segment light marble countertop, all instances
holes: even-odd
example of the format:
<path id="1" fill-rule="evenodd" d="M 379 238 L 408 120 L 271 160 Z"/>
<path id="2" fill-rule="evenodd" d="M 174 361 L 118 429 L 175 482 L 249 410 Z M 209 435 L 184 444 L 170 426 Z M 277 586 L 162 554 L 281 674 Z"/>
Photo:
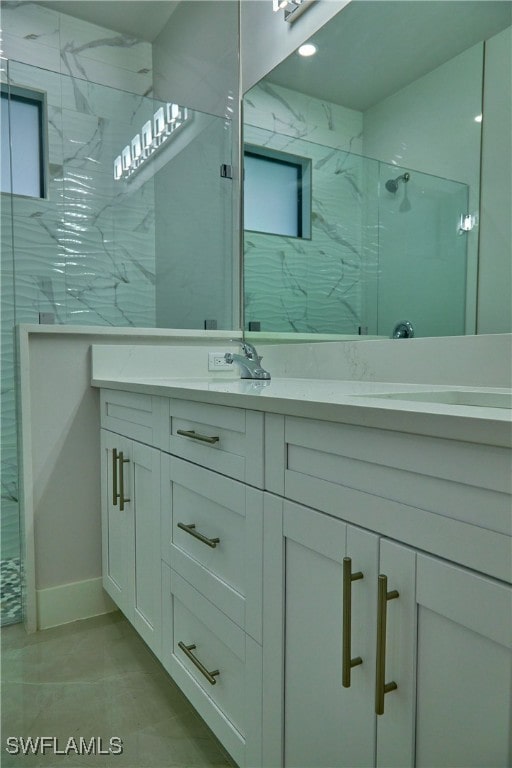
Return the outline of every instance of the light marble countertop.
<path id="1" fill-rule="evenodd" d="M 274 378 L 269 381 L 242 380 L 238 378 L 171 378 L 141 376 L 117 378 L 93 378 L 91 384 L 96 387 L 129 391 L 268 412 L 424 435 L 506 447 L 512 447 L 512 408 L 454 404 L 407 399 L 411 394 L 416 398 L 423 393 L 491 393 L 512 397 L 512 390 L 504 388 L 484 388 L 438 385 L 401 384 L 387 382 L 293 378 Z M 393 400 L 378 396 L 394 394 Z"/>

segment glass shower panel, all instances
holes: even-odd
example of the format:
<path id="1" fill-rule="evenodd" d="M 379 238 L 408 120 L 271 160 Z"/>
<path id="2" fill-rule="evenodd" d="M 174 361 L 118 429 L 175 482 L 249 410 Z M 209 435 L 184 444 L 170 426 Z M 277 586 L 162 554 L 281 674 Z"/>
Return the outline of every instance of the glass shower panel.
<path id="1" fill-rule="evenodd" d="M 221 166 L 226 166 L 224 171 L 228 176 L 232 161 L 231 153 L 232 135 L 231 121 L 194 111 L 190 122 L 171 149 L 172 159 L 155 174 L 155 248 L 156 270 L 156 323 L 158 327 L 185 328 L 205 328 L 205 321 L 213 321 L 217 328 L 226 330 L 233 327 L 233 188 L 231 179 L 221 175 Z"/>
<path id="2" fill-rule="evenodd" d="M 246 230 L 244 234 L 244 274 L 245 328 L 257 322 L 261 331 L 347 335 L 365 334 L 389 338 L 398 322 L 410 320 L 417 336 L 459 335 L 465 333 L 468 238 L 476 233 L 460 231 L 461 216 L 468 211 L 468 185 L 382 162 L 377 160 L 246 124 L 244 128 L 246 143 L 310 159 L 312 164 L 312 239 L 287 237 Z"/>
<path id="3" fill-rule="evenodd" d="M 155 327 L 155 258 L 154 167 L 134 169 L 137 160 L 131 140 L 139 136 L 139 153 L 142 127 L 149 121 L 152 127 L 154 114 L 160 105 L 151 99 L 88 82 L 77 83 L 75 78 L 65 77 L 62 81 L 63 100 L 62 121 L 63 145 L 63 202 L 61 211 L 59 240 L 65 277 L 66 324 Z M 123 152 L 125 171 L 115 178 Z"/>
<path id="4" fill-rule="evenodd" d="M 15 323 L 39 323 L 39 312 L 46 312 L 57 322 L 64 322 L 65 296 L 64 273 L 60 265 L 61 257 L 58 237 L 60 214 L 63 200 L 62 159 L 62 103 L 60 75 L 10 60 L 9 65 L 9 81 L 12 86 L 22 88 L 28 92 L 43 93 L 46 103 L 46 134 L 44 138 L 46 197 L 27 197 L 15 194 L 11 196 L 13 243 L 13 256 L 15 268 L 15 279 L 14 288 L 16 303 Z"/>
<path id="5" fill-rule="evenodd" d="M 233 193 L 228 171 L 221 177 L 221 166 L 231 167 L 231 121 L 174 105 L 10 60 L 2 72 L 2 81 L 9 85 L 42 94 L 46 106 L 45 143 L 46 197 L 37 198 L 5 194 L 1 196 L 2 284 L 2 618 L 4 622 L 4 590 L 12 579 L 4 576 L 4 558 L 16 569 L 17 621 L 21 617 L 20 588 L 20 517 L 18 503 L 18 478 L 14 328 L 16 324 L 47 322 L 87 326 L 204 328 L 205 319 L 216 320 L 218 328 L 233 328 Z"/>
<path id="6" fill-rule="evenodd" d="M 1 462 L 0 575 L 1 603 L 0 622 L 2 626 L 20 621 L 22 616 L 21 587 L 20 516 L 19 512 L 15 372 L 16 368 L 14 334 L 15 303 L 14 282 L 13 237 L 11 195 L 2 193 L 0 199 L 0 215 L 1 233 L 0 252 L 1 264 L 0 299 L 0 379 L 1 394 L 0 405 L 1 435 Z M 9 120 L 9 103 L 7 99 L 2 106 L 2 120 Z M 2 82 L 8 80 L 8 65 L 5 61 L 1 65 Z"/>
<path id="7" fill-rule="evenodd" d="M 16 259 L 17 322 L 39 322 L 40 313 L 45 313 L 45 319 L 61 324 L 131 326 L 155 326 L 154 273 L 154 209 L 153 181 L 149 180 L 145 189 L 131 195 L 121 194 L 125 181 L 116 186 L 113 176 L 114 159 L 139 126 L 140 120 L 153 112 L 153 100 L 15 62 L 11 62 L 11 82 L 46 91 L 47 101 L 48 197 L 37 201 L 15 196 L 13 202 L 14 244 Z M 119 223 L 120 196 L 127 211 L 127 217 Z M 138 228 L 144 229 L 144 238 L 137 235 Z M 149 217 L 153 226 L 145 225 Z"/>
<path id="8" fill-rule="evenodd" d="M 377 320 L 377 334 L 390 336 L 396 323 L 406 320 L 411 322 L 418 337 L 460 335 L 465 333 L 465 313 L 468 233 L 460 233 L 460 216 L 468 211 L 468 188 L 465 184 L 399 167 L 381 163 L 379 175 L 379 242 Z"/>
<path id="9" fill-rule="evenodd" d="M 11 83 L 46 91 L 48 118 L 48 195 L 46 199 L 13 198 L 14 243 L 18 268 L 16 290 L 20 297 L 16 322 L 39 322 L 40 312 L 62 324 L 108 326 L 204 328 L 205 319 L 216 319 L 219 328 L 232 328 L 233 284 L 232 234 L 233 204 L 231 179 L 221 178 L 221 164 L 231 165 L 231 121 L 181 107 L 177 112 L 164 102 L 11 61 Z"/>

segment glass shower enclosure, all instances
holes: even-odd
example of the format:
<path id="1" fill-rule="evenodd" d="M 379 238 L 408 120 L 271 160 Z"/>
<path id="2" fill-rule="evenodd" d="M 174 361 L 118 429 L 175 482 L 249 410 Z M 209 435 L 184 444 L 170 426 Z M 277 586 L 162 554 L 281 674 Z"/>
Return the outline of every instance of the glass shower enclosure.
<path id="1" fill-rule="evenodd" d="M 65 325 L 182 328 L 204 328 L 206 321 L 220 329 L 232 327 L 233 303 L 233 197 L 231 181 L 220 170 L 232 164 L 231 120 L 188 109 L 187 105 L 164 102 L 10 60 L 2 62 L 2 90 L 6 101 L 5 117 L 11 122 L 9 106 L 21 89 L 42 99 L 44 110 L 42 143 L 44 184 L 42 196 L 1 193 L 1 268 L 2 506 L 1 510 L 2 624 L 21 620 L 21 563 L 16 402 L 17 374 L 14 328 L 21 323 L 52 323 Z M 11 131 L 3 156 L 4 172 L 16 138 Z M 201 264 L 208 253 L 208 271 Z"/>
<path id="2" fill-rule="evenodd" d="M 258 328 L 263 332 L 328 334 L 341 336 L 365 334 L 390 338 L 396 323 L 411 320 L 417 336 L 458 335 L 466 332 L 467 236 L 461 226 L 461 218 L 468 209 L 468 186 L 460 182 L 431 175 L 342 150 L 246 124 L 244 130 L 246 144 L 269 149 L 305 159 L 311 164 L 311 233 L 309 237 L 291 237 L 258 231 L 244 231 L 244 325 L 246 329 Z"/>

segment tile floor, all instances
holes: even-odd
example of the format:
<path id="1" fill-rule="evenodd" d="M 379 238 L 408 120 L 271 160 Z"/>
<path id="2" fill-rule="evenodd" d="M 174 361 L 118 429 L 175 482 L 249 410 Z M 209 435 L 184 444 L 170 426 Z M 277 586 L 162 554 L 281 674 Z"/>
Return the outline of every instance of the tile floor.
<path id="1" fill-rule="evenodd" d="M 20 624 L 1 629 L 1 768 L 21 768 L 37 766 L 80 766 L 92 768 L 202 768 L 206 766 L 226 767 L 234 764 L 214 736 L 130 625 L 119 612 L 27 635 Z M 58 738 L 57 747 L 62 750 L 72 736 L 77 744 L 81 735 L 89 745 L 91 737 L 101 737 L 100 747 L 105 751 L 111 737 L 120 737 L 124 751 L 118 755 L 55 755 L 51 748 L 45 754 L 13 755 L 6 751 L 14 747 L 7 737 L 49 736 Z"/>

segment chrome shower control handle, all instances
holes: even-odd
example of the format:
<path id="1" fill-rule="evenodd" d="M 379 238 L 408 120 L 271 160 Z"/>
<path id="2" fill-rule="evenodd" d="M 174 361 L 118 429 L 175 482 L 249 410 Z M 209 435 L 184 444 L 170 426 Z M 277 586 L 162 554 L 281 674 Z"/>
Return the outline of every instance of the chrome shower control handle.
<path id="1" fill-rule="evenodd" d="M 395 326 L 393 330 L 391 338 L 399 339 L 404 338 L 413 338 L 415 334 L 413 324 L 409 321 L 399 321 Z"/>

